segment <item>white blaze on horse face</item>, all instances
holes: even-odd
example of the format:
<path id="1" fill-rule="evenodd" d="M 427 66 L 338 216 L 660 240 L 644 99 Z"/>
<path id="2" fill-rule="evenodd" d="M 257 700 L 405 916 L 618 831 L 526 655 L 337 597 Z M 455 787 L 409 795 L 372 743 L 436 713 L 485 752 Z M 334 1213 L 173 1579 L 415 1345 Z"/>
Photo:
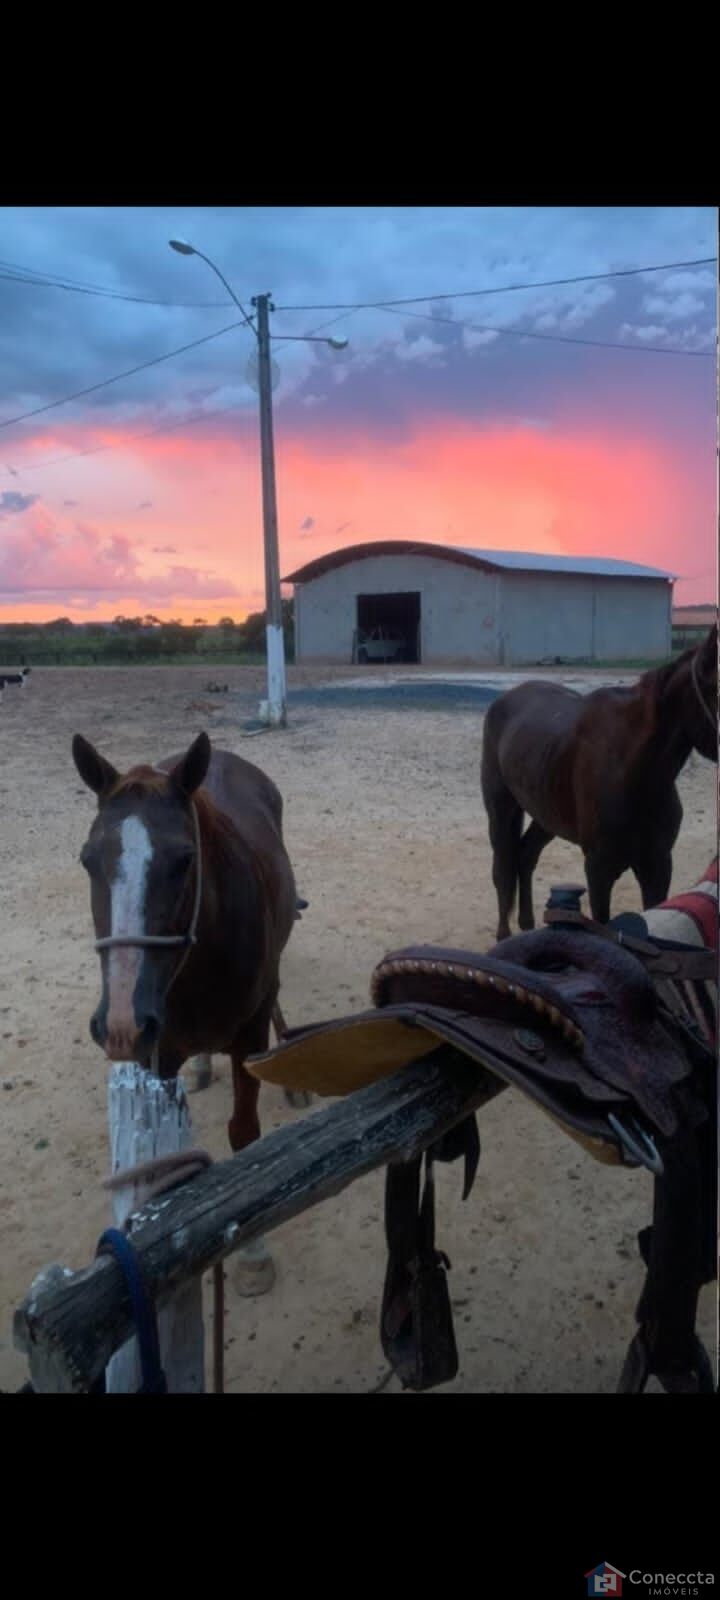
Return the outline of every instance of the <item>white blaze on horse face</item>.
<path id="1" fill-rule="evenodd" d="M 115 937 L 136 937 L 145 934 L 145 897 L 148 867 L 153 855 L 153 846 L 147 829 L 142 821 L 134 815 L 123 820 L 120 834 L 121 846 L 115 879 L 111 886 L 111 935 Z M 108 952 L 108 1043 L 115 1048 L 131 1048 L 138 1030 L 133 1007 L 133 995 L 144 953 L 142 948 L 121 946 Z"/>

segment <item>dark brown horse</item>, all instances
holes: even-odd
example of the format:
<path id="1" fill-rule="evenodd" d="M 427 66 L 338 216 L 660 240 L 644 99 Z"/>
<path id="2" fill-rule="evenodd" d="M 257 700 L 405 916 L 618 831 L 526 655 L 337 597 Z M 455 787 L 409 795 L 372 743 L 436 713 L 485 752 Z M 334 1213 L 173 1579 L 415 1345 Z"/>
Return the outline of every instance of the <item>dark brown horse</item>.
<path id="1" fill-rule="evenodd" d="M 703 644 L 646 673 L 631 687 L 601 688 L 584 696 L 554 681 L 530 680 L 504 693 L 490 707 L 485 718 L 482 763 L 482 792 L 488 816 L 499 916 L 497 939 L 508 938 L 510 915 L 518 889 L 520 929 L 533 928 L 532 875 L 544 846 L 557 835 L 583 850 L 592 916 L 599 922 L 609 921 L 612 884 L 629 868 L 639 881 L 644 909 L 666 899 L 672 875 L 672 852 L 683 814 L 675 782 L 692 749 L 716 762 L 718 754 L 717 626 L 713 626 Z M 524 812 L 532 821 L 522 833 Z"/>
<path id="2" fill-rule="evenodd" d="M 73 740 L 73 756 L 81 778 L 98 797 L 98 813 L 80 857 L 90 877 L 92 911 L 102 970 L 102 997 L 90 1023 L 91 1034 L 111 1060 L 132 1059 L 171 1078 L 192 1055 L 208 1051 L 231 1055 L 235 1104 L 228 1129 L 233 1152 L 242 1149 L 261 1134 L 257 1112 L 258 1082 L 243 1067 L 247 1055 L 266 1050 L 279 987 L 279 961 L 296 917 L 296 886 L 282 837 L 282 799 L 273 782 L 257 767 L 226 751 L 212 750 L 207 735 L 202 733 L 184 754 L 164 759 L 155 766 L 136 766 L 123 776 L 79 734 Z"/>

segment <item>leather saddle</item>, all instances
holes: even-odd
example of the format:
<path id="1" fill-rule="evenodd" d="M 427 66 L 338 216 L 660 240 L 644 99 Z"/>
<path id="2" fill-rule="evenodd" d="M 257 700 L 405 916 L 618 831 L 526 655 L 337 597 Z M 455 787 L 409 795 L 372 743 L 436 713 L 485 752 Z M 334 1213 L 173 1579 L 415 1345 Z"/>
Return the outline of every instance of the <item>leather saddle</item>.
<path id="1" fill-rule="evenodd" d="M 613 1165 L 646 1165 L 656 1178 L 655 1226 L 639 1236 L 648 1275 L 638 1315 L 641 1324 L 620 1382 L 624 1393 L 642 1389 L 652 1370 L 668 1388 L 708 1389 L 708 1363 L 694 1333 L 698 1290 L 716 1272 L 714 1050 L 691 1013 L 667 1003 L 668 979 L 716 981 L 717 959 L 713 952 L 642 940 L 637 929 L 600 927 L 562 903 L 546 913 L 547 927 L 501 941 L 486 953 L 415 945 L 386 954 L 371 976 L 372 1010 L 288 1032 L 276 1049 L 247 1061 L 248 1069 L 261 1079 L 324 1095 L 345 1095 L 449 1046 L 526 1095 L 596 1159 Z M 433 1163 L 465 1157 L 464 1199 L 471 1189 L 481 1149 L 474 1115 L 457 1125 L 416 1158 L 387 1166 L 385 1220 L 389 1255 L 380 1321 L 384 1352 L 406 1387 L 424 1389 L 449 1380 L 458 1369 L 446 1275 L 448 1259 L 435 1249 Z M 423 1160 L 426 1180 L 419 1198 Z"/>
<path id="2" fill-rule="evenodd" d="M 583 930 L 552 927 L 502 941 L 485 954 L 430 946 L 410 946 L 386 955 L 371 975 L 372 1010 L 288 1031 L 276 1049 L 249 1059 L 247 1068 L 260 1079 L 324 1096 L 345 1095 L 376 1081 L 448 1044 L 522 1091 L 564 1126 L 595 1158 L 612 1164 L 651 1165 L 656 1134 L 672 1137 L 681 1121 L 703 1115 L 693 1092 L 694 1062 L 703 1040 L 662 1004 L 649 973 L 627 949 Z M 714 975 L 712 953 L 692 951 L 695 971 L 702 956 L 706 976 Z"/>

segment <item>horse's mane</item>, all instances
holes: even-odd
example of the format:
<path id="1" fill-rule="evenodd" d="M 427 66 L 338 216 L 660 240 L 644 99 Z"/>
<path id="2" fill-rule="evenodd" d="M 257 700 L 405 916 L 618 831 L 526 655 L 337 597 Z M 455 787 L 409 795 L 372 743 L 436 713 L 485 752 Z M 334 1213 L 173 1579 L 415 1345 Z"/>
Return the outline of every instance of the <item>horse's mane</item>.
<path id="1" fill-rule="evenodd" d="M 688 667 L 698 651 L 699 646 L 691 646 L 679 655 L 657 667 L 646 671 L 638 680 L 635 686 L 654 706 L 662 699 L 673 681 L 683 668 Z"/>
<path id="2" fill-rule="evenodd" d="M 661 716 L 661 703 L 668 689 L 680 672 L 687 668 L 695 652 L 695 647 L 691 647 L 680 655 L 646 671 L 631 684 L 600 689 L 588 696 L 588 709 L 596 696 L 605 703 L 609 697 L 622 703 L 624 723 L 631 742 L 628 754 L 628 774 L 645 742 L 658 727 Z"/>
<path id="3" fill-rule="evenodd" d="M 261 944 L 266 950 L 270 948 L 272 936 L 273 879 L 268 858 L 255 840 L 251 845 L 230 817 L 214 801 L 208 791 L 202 788 L 195 791 L 192 797 L 197 810 L 205 869 L 214 875 L 216 882 L 234 884 L 234 914 L 238 914 L 243 904 L 247 907 L 255 901 L 263 929 Z M 238 879 L 237 870 L 238 861 L 244 870 Z"/>
<path id="4" fill-rule="evenodd" d="M 208 791 L 201 787 L 192 796 L 197 812 L 203 848 L 206 853 L 220 869 L 238 859 L 239 854 L 247 860 L 248 850 L 246 843 L 237 827 L 229 815 L 216 804 Z"/>
<path id="5" fill-rule="evenodd" d="M 149 793 L 159 794 L 163 792 L 167 781 L 167 774 L 147 765 L 140 765 L 131 769 L 125 775 L 120 775 L 108 791 L 106 799 L 111 800 L 122 795 L 140 798 Z"/>
<path id="6" fill-rule="evenodd" d="M 690 675 L 688 670 L 697 659 L 706 641 L 702 641 L 655 668 L 651 668 L 639 677 L 630 689 L 629 714 L 638 738 L 649 735 L 667 721 L 668 707 L 663 705 L 666 695 L 677 686 L 683 690 L 689 689 Z"/>

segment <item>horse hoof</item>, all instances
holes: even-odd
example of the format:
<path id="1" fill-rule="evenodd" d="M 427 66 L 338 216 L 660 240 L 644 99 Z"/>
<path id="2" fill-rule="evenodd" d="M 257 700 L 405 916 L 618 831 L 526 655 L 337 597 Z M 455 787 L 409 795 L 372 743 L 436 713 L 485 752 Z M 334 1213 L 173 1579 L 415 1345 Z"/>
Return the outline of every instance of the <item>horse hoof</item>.
<path id="1" fill-rule="evenodd" d="M 212 1080 L 212 1073 L 210 1069 L 203 1069 L 200 1071 L 195 1071 L 190 1081 L 187 1086 L 187 1094 L 193 1094 L 202 1091 L 210 1087 Z"/>
<path id="2" fill-rule="evenodd" d="M 238 1249 L 233 1279 L 233 1285 L 237 1293 L 243 1297 L 260 1296 L 270 1291 L 275 1284 L 276 1272 L 273 1260 L 263 1240 L 258 1239 Z"/>
<path id="3" fill-rule="evenodd" d="M 312 1095 L 309 1091 L 285 1089 L 285 1097 L 288 1104 L 295 1109 L 307 1109 L 312 1103 Z"/>
<path id="4" fill-rule="evenodd" d="M 189 1080 L 187 1088 L 187 1093 L 196 1093 L 208 1088 L 212 1081 L 212 1067 L 210 1054 L 201 1054 L 194 1058 L 189 1070 Z"/>

